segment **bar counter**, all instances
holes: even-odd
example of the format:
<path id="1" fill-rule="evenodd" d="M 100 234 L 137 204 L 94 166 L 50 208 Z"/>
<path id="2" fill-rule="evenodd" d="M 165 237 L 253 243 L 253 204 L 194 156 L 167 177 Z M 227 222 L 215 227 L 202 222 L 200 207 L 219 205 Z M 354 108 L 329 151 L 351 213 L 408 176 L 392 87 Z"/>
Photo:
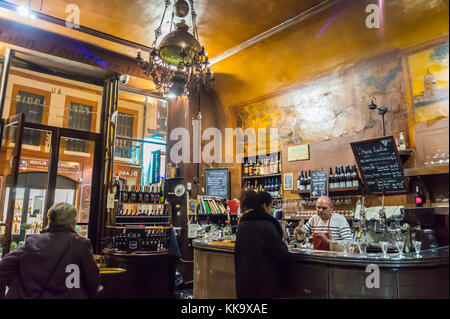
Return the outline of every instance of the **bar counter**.
<path id="1" fill-rule="evenodd" d="M 449 272 L 448 268 L 449 246 L 421 252 L 419 259 L 415 253 L 405 253 L 401 259 L 397 254 L 390 254 L 385 258 L 380 254 L 368 253 L 365 257 L 358 254 L 346 254 L 339 252 L 316 251 L 308 249 L 290 249 L 291 262 L 287 270 L 288 276 L 288 281 L 283 298 L 318 298 L 323 299 L 346 298 L 449 298 Z M 194 298 L 236 298 L 234 262 L 234 245 L 230 243 L 216 242 L 206 242 L 202 240 L 194 240 Z M 380 279 L 378 288 L 367 288 L 366 284 L 375 274 L 368 265 L 378 265 Z"/>

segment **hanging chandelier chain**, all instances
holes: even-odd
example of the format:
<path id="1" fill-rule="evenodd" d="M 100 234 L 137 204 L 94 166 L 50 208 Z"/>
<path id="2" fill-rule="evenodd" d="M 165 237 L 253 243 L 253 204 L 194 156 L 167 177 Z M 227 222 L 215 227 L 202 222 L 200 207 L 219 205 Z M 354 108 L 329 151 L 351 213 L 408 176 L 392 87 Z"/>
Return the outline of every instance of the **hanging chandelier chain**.
<path id="1" fill-rule="evenodd" d="M 196 39 L 198 40 L 198 33 L 197 29 L 196 22 L 197 15 L 194 8 L 193 0 L 189 0 L 191 8 L 191 12 L 193 28 L 193 32 Z"/>
<path id="2" fill-rule="evenodd" d="M 165 16 L 167 9 L 170 5 L 171 4 L 171 0 L 164 0 L 165 2 L 165 7 L 162 18 L 161 19 L 160 24 L 156 30 L 155 28 L 155 39 L 152 46 L 154 48 L 156 47 L 156 43 L 158 38 L 162 35 L 162 26 Z M 173 12 L 172 15 L 173 16 Z M 173 17 L 171 18 L 173 19 Z"/>

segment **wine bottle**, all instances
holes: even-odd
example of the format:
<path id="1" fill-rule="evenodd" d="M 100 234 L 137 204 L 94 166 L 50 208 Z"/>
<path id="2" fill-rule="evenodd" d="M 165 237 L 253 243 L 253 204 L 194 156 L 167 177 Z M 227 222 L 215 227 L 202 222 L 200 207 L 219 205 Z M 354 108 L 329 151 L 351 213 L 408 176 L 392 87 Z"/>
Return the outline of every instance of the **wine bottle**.
<path id="1" fill-rule="evenodd" d="M 162 204 L 164 204 L 165 200 L 164 195 L 164 181 L 162 178 L 161 182 L 160 193 L 160 199 L 159 203 Z"/>
<path id="2" fill-rule="evenodd" d="M 344 168 L 345 167 L 341 166 L 340 171 L 340 183 L 339 187 L 341 188 L 345 188 L 346 186 L 345 175 Z"/>
<path id="3" fill-rule="evenodd" d="M 302 170 L 301 174 L 300 183 L 300 190 L 305 190 L 305 182 L 304 173 Z"/>
<path id="4" fill-rule="evenodd" d="M 352 167 L 351 177 L 352 175 L 352 186 L 354 187 L 358 187 L 359 185 L 358 175 L 356 171 L 356 167 L 354 164 Z"/>
<path id="5" fill-rule="evenodd" d="M 245 160 L 244 169 L 244 176 L 249 176 L 249 166 L 248 159 Z"/>
<path id="6" fill-rule="evenodd" d="M 128 185 L 124 185 L 124 186 L 121 192 L 121 202 L 125 203 L 128 202 L 129 202 L 129 198 Z"/>
<path id="7" fill-rule="evenodd" d="M 311 170 L 308 170 L 308 176 L 306 185 L 306 189 L 309 190 L 311 189 Z"/>
<path id="8" fill-rule="evenodd" d="M 116 200 L 120 200 L 120 190 L 121 192 L 120 186 L 120 182 L 119 175 L 117 172 L 115 179 L 114 178 L 113 189 L 114 197 Z"/>
<path id="9" fill-rule="evenodd" d="M 334 188 L 334 176 L 332 172 L 332 168 L 329 168 L 329 186 L 330 190 L 332 188 Z"/>
<path id="10" fill-rule="evenodd" d="M 254 162 L 250 161 L 249 168 L 249 176 L 253 176 L 254 172 L 253 171 L 253 163 Z"/>
<path id="11" fill-rule="evenodd" d="M 346 187 L 352 187 L 352 177 L 350 171 L 350 166 L 347 166 L 346 169 Z"/>
<path id="12" fill-rule="evenodd" d="M 421 191 L 420 191 L 418 186 L 416 186 L 416 190 L 415 199 L 416 207 L 423 207 L 426 201 L 426 199 L 423 195 Z"/>
<path id="13" fill-rule="evenodd" d="M 301 190 L 301 174 L 300 171 L 298 176 L 297 183 L 297 189 L 300 190 Z"/>

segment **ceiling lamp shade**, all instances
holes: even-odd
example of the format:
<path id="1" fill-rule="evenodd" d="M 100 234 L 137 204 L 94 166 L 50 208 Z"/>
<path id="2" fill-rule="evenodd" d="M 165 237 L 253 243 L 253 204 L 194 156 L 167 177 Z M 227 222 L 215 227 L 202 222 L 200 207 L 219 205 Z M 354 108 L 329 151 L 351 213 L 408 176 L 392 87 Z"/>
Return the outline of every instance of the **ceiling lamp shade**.
<path id="1" fill-rule="evenodd" d="M 171 4 L 170 0 L 165 0 L 165 9 L 159 26 L 155 31 L 155 39 L 151 49 L 148 53 L 148 60 L 144 60 L 140 51 L 137 56 L 138 65 L 142 68 L 147 76 L 151 76 L 155 85 L 156 89 L 164 95 L 173 94 L 178 96 L 184 93 L 188 94 L 193 91 L 197 91 L 209 88 L 214 80 L 213 72 L 210 69 L 210 65 L 207 54 L 199 42 L 196 24 L 196 14 L 193 7 L 193 0 L 189 0 L 190 4 L 193 29 L 193 34 L 189 33 L 189 27 L 182 18 L 181 22 L 176 24 L 176 29 L 172 32 L 172 28 L 174 16 L 181 17 L 185 17 L 189 12 L 189 4 L 184 0 L 177 0 L 173 6 L 173 10 L 170 33 L 163 37 L 159 45 L 156 45 L 158 38 L 162 35 L 161 28 L 168 6 Z"/>

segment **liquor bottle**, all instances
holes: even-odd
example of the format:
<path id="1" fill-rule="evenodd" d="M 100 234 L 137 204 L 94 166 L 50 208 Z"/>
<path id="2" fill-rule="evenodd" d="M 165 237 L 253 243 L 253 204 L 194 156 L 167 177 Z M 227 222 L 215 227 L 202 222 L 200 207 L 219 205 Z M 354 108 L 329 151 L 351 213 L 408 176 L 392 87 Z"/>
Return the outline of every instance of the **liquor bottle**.
<path id="1" fill-rule="evenodd" d="M 277 173 L 281 173 L 281 159 L 278 155 L 277 159 L 278 157 L 277 163 L 278 161 L 278 169 Z"/>
<path id="2" fill-rule="evenodd" d="M 155 190 L 154 203 L 159 203 L 160 201 L 160 193 L 159 184 L 156 184 L 155 186 Z"/>
<path id="3" fill-rule="evenodd" d="M 160 199 L 159 203 L 162 204 L 164 204 L 165 200 L 164 195 L 164 179 L 161 180 L 160 195 Z"/>
<path id="4" fill-rule="evenodd" d="M 423 195 L 421 191 L 420 191 L 418 186 L 416 186 L 416 190 L 415 199 L 416 207 L 423 207 L 426 201 L 426 199 Z"/>
<path id="5" fill-rule="evenodd" d="M 253 166 L 254 168 L 253 163 L 254 162 L 250 161 L 249 168 L 249 176 L 253 176 L 254 172 L 253 171 Z"/>
<path id="6" fill-rule="evenodd" d="M 354 164 L 352 167 L 351 177 L 352 175 L 352 186 L 354 187 L 358 187 L 359 185 L 358 175 L 356 171 L 356 167 Z"/>
<path id="7" fill-rule="evenodd" d="M 113 192 L 115 195 L 115 197 L 113 197 L 117 200 L 120 200 L 120 190 L 121 192 L 120 185 L 119 175 L 117 172 L 115 179 L 114 178 L 113 188 Z"/>
<path id="8" fill-rule="evenodd" d="M 306 189 L 309 190 L 311 189 L 311 170 L 308 171 L 308 176 L 306 185 Z"/>
<path id="9" fill-rule="evenodd" d="M 404 132 L 401 132 L 399 138 L 399 150 L 406 150 L 406 144 L 405 139 L 403 133 Z"/>
<path id="10" fill-rule="evenodd" d="M 340 186 L 338 187 L 343 188 L 347 187 L 346 186 L 345 175 L 344 168 L 345 167 L 341 166 L 340 171 Z"/>
<path id="11" fill-rule="evenodd" d="M 297 183 L 297 189 L 300 190 L 301 190 L 301 173 L 299 172 Z"/>
<path id="12" fill-rule="evenodd" d="M 264 175 L 266 174 L 264 166 L 264 162 L 263 159 L 260 159 L 259 163 L 260 167 L 260 175 Z"/>
<path id="13" fill-rule="evenodd" d="M 272 156 L 271 156 L 269 161 L 270 173 L 271 174 L 275 173 L 274 172 L 274 160 Z"/>
<path id="14" fill-rule="evenodd" d="M 339 188 L 340 186 L 340 181 L 339 168 L 337 167 L 335 167 L 334 184 L 334 188 Z"/>
<path id="15" fill-rule="evenodd" d="M 244 169 L 244 176 L 249 176 L 249 166 L 248 159 L 245 160 Z"/>
<path id="16" fill-rule="evenodd" d="M 255 165 L 255 170 L 254 168 L 255 172 L 254 170 L 255 175 L 260 175 L 260 169 L 259 160 L 257 159 Z"/>
<path id="17" fill-rule="evenodd" d="M 129 196 L 128 185 L 124 185 L 124 189 L 121 192 L 121 202 L 125 203 L 128 202 L 129 202 Z"/>
<path id="18" fill-rule="evenodd" d="M 347 166 L 346 169 L 346 187 L 352 187 L 352 178 L 350 170 L 350 166 Z"/>
<path id="19" fill-rule="evenodd" d="M 329 168 L 329 186 L 330 190 L 332 188 L 334 188 L 334 176 L 332 172 L 332 168 Z"/>
<path id="20" fill-rule="evenodd" d="M 139 189 L 137 193 L 137 198 L 138 196 L 137 201 L 139 203 L 143 203 L 144 201 L 144 193 L 142 189 L 142 185 L 139 185 Z"/>
<path id="21" fill-rule="evenodd" d="M 135 185 L 131 185 L 131 188 L 129 194 L 129 202 L 130 202 L 134 203 L 136 200 L 136 198 Z"/>

